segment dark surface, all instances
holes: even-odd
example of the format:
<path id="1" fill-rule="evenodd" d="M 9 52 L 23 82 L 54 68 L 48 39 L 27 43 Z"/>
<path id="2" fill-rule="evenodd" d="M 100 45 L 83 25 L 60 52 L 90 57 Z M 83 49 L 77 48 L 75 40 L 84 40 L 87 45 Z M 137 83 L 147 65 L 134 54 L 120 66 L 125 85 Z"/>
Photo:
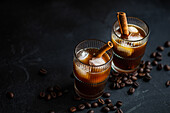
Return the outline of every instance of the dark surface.
<path id="1" fill-rule="evenodd" d="M 58 113 L 63 113 L 68 112 L 68 108 L 74 105 L 77 106 L 85 100 L 77 101 L 73 99 L 74 92 L 73 87 L 73 78 L 69 77 L 72 72 L 72 67 L 73 51 L 76 44 L 85 39 L 99 39 L 105 41 L 110 41 L 112 24 L 116 19 L 116 11 L 125 11 L 127 15 L 137 17 L 147 22 L 150 28 L 151 34 L 150 32 L 149 40 L 145 54 L 143 58 L 144 60 L 148 60 L 151 53 L 155 51 L 158 45 L 163 45 L 166 40 L 170 40 L 169 32 L 170 24 L 170 3 L 165 0 L 143 1 L 133 0 L 124 2 L 123 0 L 101 1 L 95 2 L 83 0 L 83 1 L 61 1 L 36 2 L 32 3 L 26 2 L 19 3 L 13 2 L 0 3 L 0 27 L 1 31 L 0 36 L 0 113 L 45 113 L 50 110 L 54 110 Z M 166 72 L 163 70 L 157 72 L 155 66 L 151 73 L 152 79 L 151 81 L 147 83 L 139 79 L 140 86 L 138 87 L 133 95 L 127 95 L 128 87 L 118 90 L 110 90 L 107 85 L 106 90 L 112 94 L 110 98 L 114 104 L 117 100 L 121 100 L 124 105 L 120 108 L 126 113 L 169 113 L 170 109 L 170 88 L 165 86 L 166 81 L 170 78 L 170 71 Z M 48 86 L 52 86 L 58 84 L 65 88 L 69 89 L 69 93 L 50 101 L 42 100 L 38 98 L 39 93 L 45 90 Z M 170 57 L 166 56 L 170 49 L 165 48 L 163 52 L 163 61 L 160 63 L 170 65 Z M 41 67 L 46 67 L 49 73 L 45 76 L 38 75 L 38 72 Z M 8 91 L 14 92 L 14 99 L 9 99 L 5 96 Z M 92 109 L 96 112 L 100 112 L 102 107 Z M 89 111 L 87 109 L 81 112 L 82 113 Z"/>

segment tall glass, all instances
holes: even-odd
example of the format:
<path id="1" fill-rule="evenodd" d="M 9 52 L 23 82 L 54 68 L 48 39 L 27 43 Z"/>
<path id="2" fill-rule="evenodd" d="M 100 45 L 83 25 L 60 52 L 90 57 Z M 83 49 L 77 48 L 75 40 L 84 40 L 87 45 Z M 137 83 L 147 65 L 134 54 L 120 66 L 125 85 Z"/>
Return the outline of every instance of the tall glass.
<path id="1" fill-rule="evenodd" d="M 127 22 L 129 27 L 129 25 L 134 26 L 136 26 L 141 29 L 144 33 L 145 34 L 144 38 L 137 40 L 133 40 L 123 39 L 118 35 L 116 31 L 119 28 L 119 24 L 117 20 L 114 24 L 113 23 L 111 38 L 112 41 L 114 46 L 113 49 L 113 59 L 112 66 L 113 70 L 117 71 L 118 72 L 124 72 L 128 73 L 136 71 L 138 69 L 141 59 L 143 56 L 145 52 L 145 50 L 149 35 L 149 28 L 147 24 L 143 21 L 137 18 L 133 17 L 127 17 Z"/>
<path id="2" fill-rule="evenodd" d="M 94 51 L 92 50 L 100 49 L 103 45 L 107 44 L 105 42 L 98 40 L 85 40 L 81 42 L 75 47 L 74 53 L 73 66 L 73 72 L 75 77 L 74 86 L 75 91 L 79 96 L 83 98 L 92 100 L 98 98 L 103 94 L 104 90 L 108 77 L 110 73 L 111 67 L 111 62 L 113 57 L 112 53 L 113 54 L 112 50 L 108 50 L 105 54 L 109 59 L 108 61 L 101 65 L 97 65 L 97 66 L 86 64 L 80 61 L 79 56 L 80 58 L 80 52 L 87 50 Z M 83 52 L 82 54 L 84 54 Z"/>

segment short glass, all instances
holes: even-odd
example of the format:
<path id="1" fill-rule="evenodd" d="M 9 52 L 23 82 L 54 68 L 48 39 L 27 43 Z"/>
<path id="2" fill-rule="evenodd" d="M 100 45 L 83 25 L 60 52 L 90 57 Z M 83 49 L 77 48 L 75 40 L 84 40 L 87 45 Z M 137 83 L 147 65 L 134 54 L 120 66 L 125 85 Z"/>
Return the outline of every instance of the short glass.
<path id="1" fill-rule="evenodd" d="M 75 48 L 74 52 L 73 67 L 73 73 L 75 77 L 74 86 L 75 91 L 80 97 L 91 100 L 98 98 L 103 94 L 104 90 L 108 77 L 110 73 L 111 67 L 111 62 L 113 57 L 113 53 L 112 50 L 108 50 L 106 53 L 109 59 L 105 64 L 100 65 L 96 66 L 91 66 L 93 65 L 86 64 L 80 61 L 78 57 L 79 56 L 79 52 L 83 50 L 92 49 L 90 50 L 96 49 L 100 49 L 103 45 L 107 44 L 105 42 L 98 40 L 93 39 L 89 40 L 85 40 L 79 43 Z"/>
<path id="2" fill-rule="evenodd" d="M 113 56 L 112 69 L 117 72 L 121 72 L 130 73 L 136 71 L 138 69 L 141 59 L 143 56 L 145 52 L 145 50 L 149 35 L 149 28 L 147 24 L 143 21 L 135 17 L 127 17 L 127 20 L 128 26 L 131 25 L 137 26 L 139 28 L 145 33 L 145 37 L 141 39 L 137 40 L 132 40 L 122 39 L 116 32 L 116 31 L 119 26 L 119 24 L 117 20 L 114 24 L 113 23 L 111 38 L 112 41 L 114 46 L 113 47 Z"/>

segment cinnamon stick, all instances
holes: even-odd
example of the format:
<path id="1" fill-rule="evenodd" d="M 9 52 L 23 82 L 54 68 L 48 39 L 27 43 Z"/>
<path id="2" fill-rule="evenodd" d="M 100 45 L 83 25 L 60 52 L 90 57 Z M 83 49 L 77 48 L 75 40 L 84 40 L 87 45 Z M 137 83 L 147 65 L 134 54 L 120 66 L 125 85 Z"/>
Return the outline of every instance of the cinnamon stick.
<path id="1" fill-rule="evenodd" d="M 127 20 L 126 15 L 126 13 L 122 12 L 117 12 L 117 16 L 120 28 L 121 33 L 121 37 L 124 38 L 128 38 L 129 33 L 128 28 Z"/>
<path id="2" fill-rule="evenodd" d="M 96 54 L 97 59 L 98 58 L 102 57 L 103 54 L 107 51 L 113 47 L 113 43 L 110 41 L 108 41 L 107 44 L 106 44 L 102 47 L 100 48 Z"/>

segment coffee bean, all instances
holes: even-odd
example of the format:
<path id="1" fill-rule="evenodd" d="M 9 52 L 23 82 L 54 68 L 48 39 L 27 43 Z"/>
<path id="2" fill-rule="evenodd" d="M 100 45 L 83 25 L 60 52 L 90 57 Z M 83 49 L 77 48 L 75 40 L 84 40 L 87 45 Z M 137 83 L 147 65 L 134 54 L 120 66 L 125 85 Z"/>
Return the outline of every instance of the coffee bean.
<path id="1" fill-rule="evenodd" d="M 156 57 L 162 57 L 162 53 L 158 52 L 156 52 Z"/>
<path id="2" fill-rule="evenodd" d="M 81 105 L 78 105 L 79 110 L 84 110 L 85 109 L 85 105 L 83 104 L 79 104 Z"/>
<path id="3" fill-rule="evenodd" d="M 111 99 L 106 99 L 105 102 L 107 104 L 111 103 L 112 102 Z"/>
<path id="4" fill-rule="evenodd" d="M 138 82 L 134 82 L 133 85 L 133 87 L 137 88 L 139 85 L 139 83 Z"/>
<path id="5" fill-rule="evenodd" d="M 145 64 L 147 65 L 151 65 L 151 62 L 150 61 L 146 61 Z"/>
<path id="6" fill-rule="evenodd" d="M 146 73 L 146 75 L 143 79 L 144 81 L 148 81 L 152 79 L 152 78 L 149 73 Z"/>
<path id="7" fill-rule="evenodd" d="M 57 85 L 55 85 L 54 88 L 56 91 L 61 91 L 62 90 L 61 86 Z"/>
<path id="8" fill-rule="evenodd" d="M 43 68 L 42 67 L 39 71 L 40 74 L 45 75 L 47 74 L 47 70 Z"/>
<path id="9" fill-rule="evenodd" d="M 119 84 L 120 83 L 116 83 L 116 88 L 119 89 L 121 88 Z"/>
<path id="10" fill-rule="evenodd" d="M 71 113 L 76 112 L 77 108 L 76 110 L 76 107 L 71 107 L 70 110 L 70 112 L 73 112 Z"/>
<path id="11" fill-rule="evenodd" d="M 158 65 L 158 63 L 155 59 L 153 62 L 152 60 L 152 65 L 154 66 Z"/>
<path id="12" fill-rule="evenodd" d="M 116 104 L 117 107 L 121 107 L 123 104 L 123 102 L 121 101 L 117 101 Z"/>
<path id="13" fill-rule="evenodd" d="M 51 95 L 49 94 L 46 95 L 46 100 L 51 100 Z"/>
<path id="14" fill-rule="evenodd" d="M 116 113 L 122 113 L 124 112 L 120 109 L 117 109 Z"/>
<path id="15" fill-rule="evenodd" d="M 156 61 L 161 61 L 162 59 L 163 58 L 158 56 L 156 57 L 155 58 Z"/>
<path id="16" fill-rule="evenodd" d="M 91 108 L 91 104 L 87 102 L 84 103 L 84 104 L 87 109 L 90 108 Z"/>
<path id="17" fill-rule="evenodd" d="M 55 111 L 51 110 L 47 113 L 55 113 Z"/>
<path id="18" fill-rule="evenodd" d="M 13 99 L 14 97 L 14 93 L 12 92 L 7 92 L 7 94 L 6 94 L 8 98 Z"/>
<path id="19" fill-rule="evenodd" d="M 116 82 L 120 84 L 121 82 L 122 84 L 122 82 L 119 78 Z"/>
<path id="20" fill-rule="evenodd" d="M 145 65 L 145 61 L 142 60 L 140 63 L 140 67 L 143 67 Z"/>
<path id="21" fill-rule="evenodd" d="M 117 108 L 117 106 L 111 106 L 110 109 L 111 111 L 115 111 Z"/>
<path id="22" fill-rule="evenodd" d="M 119 76 L 119 73 L 113 71 L 110 73 L 114 76 Z"/>
<path id="23" fill-rule="evenodd" d="M 154 68 L 150 65 L 148 65 L 144 68 L 152 70 Z"/>
<path id="24" fill-rule="evenodd" d="M 164 65 L 164 70 L 169 71 L 170 71 L 170 66 L 166 65 Z"/>
<path id="25" fill-rule="evenodd" d="M 156 52 L 153 52 L 150 56 L 151 58 L 155 58 L 156 56 Z"/>
<path id="26" fill-rule="evenodd" d="M 56 98 L 57 96 L 55 92 L 51 92 L 51 94 L 52 98 Z"/>
<path id="27" fill-rule="evenodd" d="M 166 41 L 164 45 L 166 47 L 170 47 L 170 41 Z"/>
<path id="28" fill-rule="evenodd" d="M 106 93 L 103 93 L 103 97 L 107 98 L 111 96 L 112 95 L 108 92 L 104 92 Z"/>
<path id="29" fill-rule="evenodd" d="M 169 85 L 170 87 L 170 81 L 169 79 L 166 83 L 167 88 Z"/>
<path id="30" fill-rule="evenodd" d="M 105 101 L 103 99 L 99 98 L 98 101 L 99 105 L 104 105 L 105 103 Z"/>
<path id="31" fill-rule="evenodd" d="M 106 106 L 102 108 L 102 111 L 106 113 L 110 111 L 110 108 Z"/>
<path id="32" fill-rule="evenodd" d="M 112 83 L 110 86 L 111 89 L 115 89 L 116 87 L 116 83 Z"/>
<path id="33" fill-rule="evenodd" d="M 81 99 L 82 98 L 77 95 L 75 95 L 74 98 L 74 100 L 78 101 L 81 100 Z"/>
<path id="34" fill-rule="evenodd" d="M 163 66 L 162 64 L 158 64 L 157 66 L 157 70 L 162 70 Z"/>
<path id="35" fill-rule="evenodd" d="M 125 83 L 121 83 L 120 86 L 121 88 L 125 87 Z"/>
<path id="36" fill-rule="evenodd" d="M 145 73 L 138 73 L 139 78 L 140 77 L 144 77 L 145 75 Z"/>
<path id="37" fill-rule="evenodd" d="M 62 96 L 63 94 L 60 90 L 57 94 L 58 97 Z"/>
<path id="38" fill-rule="evenodd" d="M 170 56 L 170 52 L 168 52 L 168 56 Z"/>
<path id="39" fill-rule="evenodd" d="M 86 113 L 94 113 L 94 110 L 90 110 Z"/>
<path id="40" fill-rule="evenodd" d="M 99 103 L 95 102 L 91 104 L 93 108 L 99 107 L 98 106 L 98 104 Z"/>
<path id="41" fill-rule="evenodd" d="M 134 82 L 130 79 L 129 78 L 126 82 L 125 80 L 126 85 L 132 85 L 133 83 Z"/>
<path id="42" fill-rule="evenodd" d="M 125 81 L 129 79 L 127 77 L 123 77 L 123 81 Z"/>
<path id="43" fill-rule="evenodd" d="M 151 70 L 146 68 L 145 67 L 145 72 L 148 73 L 150 73 Z"/>
<path id="44" fill-rule="evenodd" d="M 164 49 L 164 47 L 162 46 L 158 46 L 157 49 L 159 51 L 163 51 Z"/>
<path id="45" fill-rule="evenodd" d="M 133 94 L 135 92 L 135 88 L 131 88 L 133 87 L 129 88 L 128 92 L 129 94 Z"/>
<path id="46" fill-rule="evenodd" d="M 40 98 L 44 98 L 45 96 L 45 92 L 40 92 L 40 95 L 39 93 Z"/>
<path id="47" fill-rule="evenodd" d="M 48 86 L 47 91 L 50 92 L 54 91 L 53 87 L 49 87 Z"/>
<path id="48" fill-rule="evenodd" d="M 143 68 L 139 68 L 138 72 L 141 73 L 143 73 L 144 69 Z"/>
<path id="49" fill-rule="evenodd" d="M 136 76 L 132 76 L 131 80 L 132 79 L 134 81 L 138 80 L 137 79 L 137 77 Z"/>
<path id="50" fill-rule="evenodd" d="M 107 106 L 108 107 L 110 108 L 114 105 L 112 103 L 108 103 Z"/>
<path id="51" fill-rule="evenodd" d="M 133 74 L 132 72 L 132 76 L 137 76 L 138 74 L 138 72 L 134 72 Z"/>

